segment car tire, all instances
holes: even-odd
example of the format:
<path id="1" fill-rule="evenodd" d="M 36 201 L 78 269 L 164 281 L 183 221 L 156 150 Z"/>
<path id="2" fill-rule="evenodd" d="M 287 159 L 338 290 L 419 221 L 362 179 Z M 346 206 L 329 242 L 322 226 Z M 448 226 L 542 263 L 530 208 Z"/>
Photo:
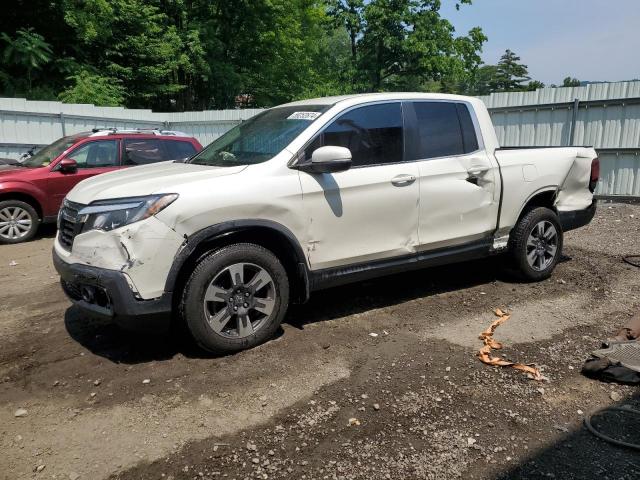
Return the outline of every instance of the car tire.
<path id="1" fill-rule="evenodd" d="M 289 283 L 285 269 L 275 255 L 267 249 L 254 244 L 243 243 L 228 246 L 210 253 L 199 262 L 185 285 L 180 309 L 190 333 L 201 348 L 216 354 L 226 354 L 250 348 L 260 344 L 274 336 L 287 310 L 289 298 Z"/>
<path id="2" fill-rule="evenodd" d="M 4 201 L 0 201 L 0 244 L 14 244 L 24 242 L 33 238 L 38 229 L 40 221 L 38 214 L 32 206 L 25 202 L 17 200 L 8 200 Z"/>
<path id="3" fill-rule="evenodd" d="M 553 210 L 543 207 L 539 207 L 526 212 L 520 219 L 512 231 L 509 241 L 509 252 L 517 274 L 523 279 L 529 281 L 539 281 L 550 277 L 562 254 L 563 240 L 563 232 L 557 215 Z"/>

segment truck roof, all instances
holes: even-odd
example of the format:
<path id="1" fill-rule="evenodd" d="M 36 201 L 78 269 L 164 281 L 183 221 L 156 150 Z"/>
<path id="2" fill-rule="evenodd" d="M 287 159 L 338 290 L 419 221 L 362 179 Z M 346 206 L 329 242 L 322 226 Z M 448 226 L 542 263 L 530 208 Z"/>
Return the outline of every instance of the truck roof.
<path id="1" fill-rule="evenodd" d="M 345 101 L 353 101 L 350 103 L 363 103 L 373 101 L 422 99 L 427 100 L 446 100 L 469 101 L 474 97 L 439 93 L 400 92 L 386 92 L 384 93 L 370 93 L 336 96 L 322 97 L 297 101 L 280 106 L 328 105 L 333 105 Z"/>

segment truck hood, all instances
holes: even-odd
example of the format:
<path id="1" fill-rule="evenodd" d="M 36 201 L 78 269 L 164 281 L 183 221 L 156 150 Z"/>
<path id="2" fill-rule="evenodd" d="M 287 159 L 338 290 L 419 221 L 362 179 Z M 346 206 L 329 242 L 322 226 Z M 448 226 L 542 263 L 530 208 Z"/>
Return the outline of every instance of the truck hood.
<path id="1" fill-rule="evenodd" d="M 208 180 L 241 172 L 247 166 L 229 167 L 216 167 L 183 163 L 163 162 L 142 166 L 132 167 L 96 176 L 82 181 L 71 190 L 67 196 L 70 201 L 87 204 L 97 200 L 148 195 L 156 193 L 179 193 L 191 183 Z"/>

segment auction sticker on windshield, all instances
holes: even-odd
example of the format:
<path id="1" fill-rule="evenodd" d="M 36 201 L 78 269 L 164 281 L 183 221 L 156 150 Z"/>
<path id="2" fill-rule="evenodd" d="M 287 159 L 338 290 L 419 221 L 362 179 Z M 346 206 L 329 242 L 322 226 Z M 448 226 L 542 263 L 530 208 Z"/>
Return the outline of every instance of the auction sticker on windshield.
<path id="1" fill-rule="evenodd" d="M 296 120 L 309 120 L 311 121 L 317 119 L 321 114 L 321 112 L 294 112 L 294 113 L 290 115 L 287 119 Z"/>

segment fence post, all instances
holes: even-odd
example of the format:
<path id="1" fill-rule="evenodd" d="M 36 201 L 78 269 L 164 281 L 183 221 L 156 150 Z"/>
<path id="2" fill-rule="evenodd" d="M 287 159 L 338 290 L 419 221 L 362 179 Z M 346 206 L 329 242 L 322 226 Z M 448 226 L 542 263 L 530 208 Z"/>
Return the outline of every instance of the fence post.
<path id="1" fill-rule="evenodd" d="M 572 109 L 572 117 L 570 129 L 569 140 L 568 146 L 573 146 L 575 138 L 575 131 L 580 100 L 575 97 Z"/>
<path id="2" fill-rule="evenodd" d="M 62 131 L 62 135 L 63 137 L 66 136 L 66 131 L 65 120 L 63 112 L 60 112 L 59 115 L 60 122 Z"/>

